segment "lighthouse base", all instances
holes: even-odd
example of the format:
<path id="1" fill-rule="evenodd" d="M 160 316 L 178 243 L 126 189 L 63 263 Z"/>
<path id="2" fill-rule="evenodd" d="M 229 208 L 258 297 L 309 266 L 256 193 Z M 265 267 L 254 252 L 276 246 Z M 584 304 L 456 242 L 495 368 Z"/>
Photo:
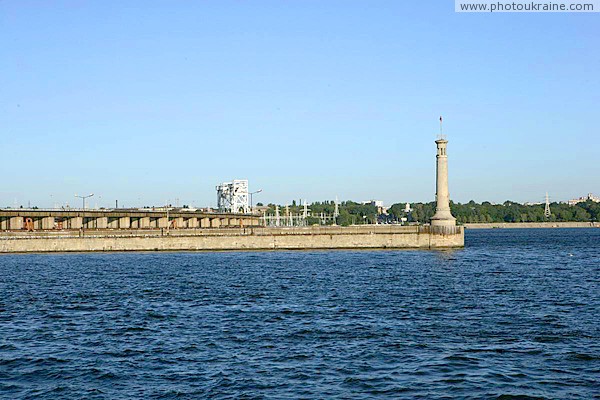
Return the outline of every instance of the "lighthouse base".
<path id="1" fill-rule="evenodd" d="M 431 219 L 431 226 L 456 226 L 456 218 L 453 217 L 449 209 L 447 210 L 440 210 L 438 209 L 435 214 Z"/>

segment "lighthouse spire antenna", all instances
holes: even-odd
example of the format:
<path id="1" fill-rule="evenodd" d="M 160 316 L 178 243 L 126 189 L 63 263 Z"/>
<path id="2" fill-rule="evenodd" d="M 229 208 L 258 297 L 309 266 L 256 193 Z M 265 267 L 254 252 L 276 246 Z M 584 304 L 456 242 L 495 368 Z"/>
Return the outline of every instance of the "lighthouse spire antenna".
<path id="1" fill-rule="evenodd" d="M 440 133 L 438 139 L 443 139 L 441 140 L 445 139 L 444 135 L 443 134 L 443 128 L 442 130 L 443 126 L 442 127 L 443 123 L 443 120 L 441 115 L 439 119 L 440 123 Z"/>

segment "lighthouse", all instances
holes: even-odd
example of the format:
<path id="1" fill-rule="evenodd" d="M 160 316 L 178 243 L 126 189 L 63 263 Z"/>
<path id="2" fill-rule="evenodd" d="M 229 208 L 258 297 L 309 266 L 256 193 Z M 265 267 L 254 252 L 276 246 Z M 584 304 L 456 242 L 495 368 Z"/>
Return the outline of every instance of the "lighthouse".
<path id="1" fill-rule="evenodd" d="M 449 201 L 448 178 L 448 168 L 447 145 L 448 142 L 441 133 L 441 129 L 442 117 L 440 117 L 440 134 L 438 138 L 435 142 L 437 146 L 436 165 L 436 213 L 431 219 L 431 227 L 454 227 L 456 224 L 456 220 L 451 214 Z M 446 229 L 442 228 L 443 232 Z"/>

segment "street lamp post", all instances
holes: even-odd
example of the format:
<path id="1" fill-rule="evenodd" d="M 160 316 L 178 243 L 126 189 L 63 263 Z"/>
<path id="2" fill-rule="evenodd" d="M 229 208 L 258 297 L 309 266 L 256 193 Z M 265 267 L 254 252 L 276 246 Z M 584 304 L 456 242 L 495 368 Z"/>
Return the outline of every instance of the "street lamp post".
<path id="1" fill-rule="evenodd" d="M 86 199 L 91 197 L 95 195 L 93 193 L 85 196 L 80 196 L 76 194 L 75 197 L 80 198 L 82 199 L 83 205 L 83 209 L 85 212 L 85 201 Z"/>
<path id="2" fill-rule="evenodd" d="M 167 226 L 166 230 L 168 236 L 169 233 L 170 226 L 169 215 L 169 205 L 167 205 L 166 208 L 166 216 L 167 222 Z"/>
<path id="3" fill-rule="evenodd" d="M 82 222 L 82 228 L 81 226 L 82 231 L 84 230 L 85 222 L 85 201 L 86 199 L 91 197 L 95 195 L 92 192 L 91 194 L 82 196 L 75 194 L 75 197 L 83 199 L 82 200 L 83 205 Z"/>
<path id="4" fill-rule="evenodd" d="M 260 189 L 254 192 L 249 193 L 250 199 L 250 211 L 252 214 L 253 210 L 253 195 L 259 193 L 263 191 L 264 190 Z"/>

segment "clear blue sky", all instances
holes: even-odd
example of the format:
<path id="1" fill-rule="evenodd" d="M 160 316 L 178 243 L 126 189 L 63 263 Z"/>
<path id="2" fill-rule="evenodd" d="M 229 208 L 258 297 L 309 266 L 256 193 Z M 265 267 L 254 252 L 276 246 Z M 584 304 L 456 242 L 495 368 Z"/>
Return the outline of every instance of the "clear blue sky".
<path id="1" fill-rule="evenodd" d="M 439 115 L 444 115 L 444 131 L 449 137 L 450 191 L 453 201 L 541 201 L 547 190 L 553 200 L 564 200 L 590 192 L 600 193 L 599 131 L 600 103 L 600 14 L 455 14 L 453 1 L 139 1 L 53 2 L 0 1 L 0 206 L 76 203 L 73 194 L 96 193 L 91 205 L 111 206 L 117 198 L 123 206 L 156 205 L 178 198 L 181 204 L 215 205 L 215 184 L 237 178 L 249 178 L 251 188 L 265 190 L 254 201 L 285 203 L 294 199 L 381 199 L 387 203 L 434 200 L 435 146 Z"/>

